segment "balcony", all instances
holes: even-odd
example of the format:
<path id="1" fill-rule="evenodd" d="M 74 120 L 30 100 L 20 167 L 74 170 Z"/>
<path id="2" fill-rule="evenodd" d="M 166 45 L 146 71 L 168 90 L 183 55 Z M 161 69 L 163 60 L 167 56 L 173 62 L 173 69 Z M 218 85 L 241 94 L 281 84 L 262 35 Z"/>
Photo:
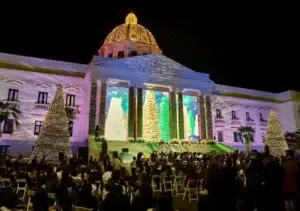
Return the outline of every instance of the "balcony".
<path id="1" fill-rule="evenodd" d="M 268 126 L 268 122 L 266 121 L 260 121 L 260 126 L 263 127 L 267 127 Z"/>
<path id="2" fill-rule="evenodd" d="M 4 100 L 2 101 L 9 104 L 9 106 L 14 106 L 19 107 L 20 105 L 20 104 L 19 100 Z"/>
<path id="3" fill-rule="evenodd" d="M 241 125 L 241 121 L 238 119 L 232 119 L 231 121 L 231 125 L 234 126 L 240 126 Z"/>
<path id="4" fill-rule="evenodd" d="M 256 124 L 254 120 L 246 120 L 246 126 L 255 126 Z"/>
<path id="5" fill-rule="evenodd" d="M 215 122 L 215 127 L 224 127 L 225 125 L 225 120 L 222 118 L 216 118 L 214 124 Z"/>
<path id="6" fill-rule="evenodd" d="M 49 109 L 50 105 L 51 104 L 45 103 L 43 103 L 35 102 L 33 112 L 34 115 L 46 115 Z"/>

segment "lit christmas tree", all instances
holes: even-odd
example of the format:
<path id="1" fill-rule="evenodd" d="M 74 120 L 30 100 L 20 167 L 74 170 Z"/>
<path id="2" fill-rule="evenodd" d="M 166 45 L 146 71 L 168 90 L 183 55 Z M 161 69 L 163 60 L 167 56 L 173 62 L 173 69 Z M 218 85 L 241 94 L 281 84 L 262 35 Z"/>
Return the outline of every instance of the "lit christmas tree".
<path id="1" fill-rule="evenodd" d="M 125 126 L 127 125 L 126 122 L 126 117 L 124 117 L 123 112 L 122 106 L 122 102 L 121 98 L 113 97 L 112 97 L 105 124 L 105 138 L 108 140 L 119 141 L 123 141 L 127 140 L 127 130 Z"/>
<path id="2" fill-rule="evenodd" d="M 145 141 L 159 141 L 160 139 L 160 134 L 158 117 L 158 113 L 156 107 L 155 93 L 151 90 L 147 90 L 146 92 L 145 101 L 143 108 L 143 137 Z"/>
<path id="3" fill-rule="evenodd" d="M 168 98 L 164 96 L 163 98 L 162 96 L 162 101 L 160 107 L 160 111 L 159 118 L 160 125 L 161 137 L 164 142 L 169 142 L 170 138 L 170 133 L 169 116 L 169 102 Z"/>
<path id="4" fill-rule="evenodd" d="M 55 96 L 52 102 L 48 112 L 43 123 L 43 126 L 36 142 L 35 147 L 32 153 L 31 158 L 32 159 L 36 156 L 39 161 L 44 155 L 47 162 L 52 163 L 57 162 L 58 160 L 59 153 L 63 153 L 67 158 L 72 158 L 72 153 L 70 141 L 69 128 L 69 121 L 65 109 L 63 93 L 62 87 L 59 85 L 56 92 Z"/>
<path id="5" fill-rule="evenodd" d="M 284 155 L 286 150 L 288 150 L 288 146 L 283 135 L 281 131 L 281 127 L 279 122 L 276 117 L 276 113 L 273 109 L 272 111 L 271 109 L 268 122 L 268 128 L 266 136 L 266 140 L 265 144 L 269 147 L 271 155 L 276 156 L 282 156 Z"/>

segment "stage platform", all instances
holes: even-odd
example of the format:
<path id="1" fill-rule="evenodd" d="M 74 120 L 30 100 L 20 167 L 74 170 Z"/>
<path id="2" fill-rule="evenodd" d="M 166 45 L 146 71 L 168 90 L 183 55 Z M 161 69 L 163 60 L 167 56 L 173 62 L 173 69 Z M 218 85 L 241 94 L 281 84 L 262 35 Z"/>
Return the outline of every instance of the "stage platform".
<path id="1" fill-rule="evenodd" d="M 171 151 L 174 152 L 191 152 L 204 153 L 208 153 L 212 151 L 221 152 L 232 152 L 233 150 L 232 148 L 222 143 L 217 143 L 213 142 L 209 144 L 205 145 L 195 144 L 186 145 L 174 144 L 169 144 L 159 145 L 159 143 L 153 143 L 155 142 L 147 143 L 132 143 L 125 141 L 107 141 L 108 145 L 108 151 L 111 153 L 115 151 L 119 152 L 123 162 L 130 162 L 133 156 L 136 156 L 139 152 L 143 153 L 145 157 L 149 157 L 151 153 L 155 151 L 160 152 L 165 152 L 167 153 Z M 101 150 L 101 146 L 102 142 L 97 142 L 93 140 L 89 142 L 89 156 L 93 156 L 94 158 L 98 158 Z M 128 153 L 122 153 L 122 149 L 128 149 Z"/>

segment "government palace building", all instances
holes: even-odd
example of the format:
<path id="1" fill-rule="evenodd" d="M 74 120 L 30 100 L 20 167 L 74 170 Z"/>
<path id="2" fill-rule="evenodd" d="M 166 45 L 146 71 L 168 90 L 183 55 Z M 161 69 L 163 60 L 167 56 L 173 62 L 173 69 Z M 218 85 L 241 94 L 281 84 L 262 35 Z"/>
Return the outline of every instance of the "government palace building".
<path id="1" fill-rule="evenodd" d="M 275 110 L 283 132 L 293 132 L 300 128 L 300 93 L 293 91 L 287 91 L 280 93 L 274 93 L 228 86 L 218 84 L 211 80 L 208 74 L 194 71 L 165 56 L 159 46 L 151 32 L 146 28 L 138 23 L 138 18 L 132 13 L 128 13 L 124 23 L 116 27 L 109 33 L 98 51 L 98 55 L 92 56 L 90 64 L 81 64 L 16 55 L 0 53 L 0 100 L 18 106 L 22 113 L 19 117 L 20 127 L 15 129 L 13 117 L 2 122 L 1 129 L 0 145 L 10 145 L 11 154 L 29 154 L 42 128 L 44 120 L 59 83 L 64 90 L 65 106 L 73 110 L 76 114 L 69 122 L 70 139 L 74 150 L 79 147 L 86 146 L 90 139 L 97 133 L 108 141 L 127 142 L 136 140 L 146 142 L 196 141 L 206 139 L 224 143 L 235 149 L 244 149 L 244 145 L 238 132 L 238 127 L 247 126 L 254 128 L 254 141 L 251 147 L 262 151 L 268 124 L 268 120 L 270 109 Z"/>

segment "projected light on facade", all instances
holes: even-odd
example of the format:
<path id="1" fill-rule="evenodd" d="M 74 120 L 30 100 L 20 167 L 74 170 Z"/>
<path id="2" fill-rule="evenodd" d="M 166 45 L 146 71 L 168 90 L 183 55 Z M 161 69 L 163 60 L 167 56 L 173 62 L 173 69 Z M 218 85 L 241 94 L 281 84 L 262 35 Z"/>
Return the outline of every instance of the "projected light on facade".
<path id="1" fill-rule="evenodd" d="M 183 95 L 183 105 L 184 123 L 185 135 L 185 139 L 188 139 L 192 136 L 199 136 L 198 121 L 198 112 L 197 97 L 195 96 Z"/>
<path id="2" fill-rule="evenodd" d="M 129 88 L 112 86 L 107 88 L 106 112 L 105 132 L 105 136 L 107 140 L 122 141 L 127 141 L 128 125 L 128 89 Z"/>
<path id="3" fill-rule="evenodd" d="M 143 90 L 143 139 L 151 141 L 163 140 L 164 142 L 168 142 L 170 139 L 170 135 L 169 112 L 169 93 L 165 92 L 149 90 Z"/>

